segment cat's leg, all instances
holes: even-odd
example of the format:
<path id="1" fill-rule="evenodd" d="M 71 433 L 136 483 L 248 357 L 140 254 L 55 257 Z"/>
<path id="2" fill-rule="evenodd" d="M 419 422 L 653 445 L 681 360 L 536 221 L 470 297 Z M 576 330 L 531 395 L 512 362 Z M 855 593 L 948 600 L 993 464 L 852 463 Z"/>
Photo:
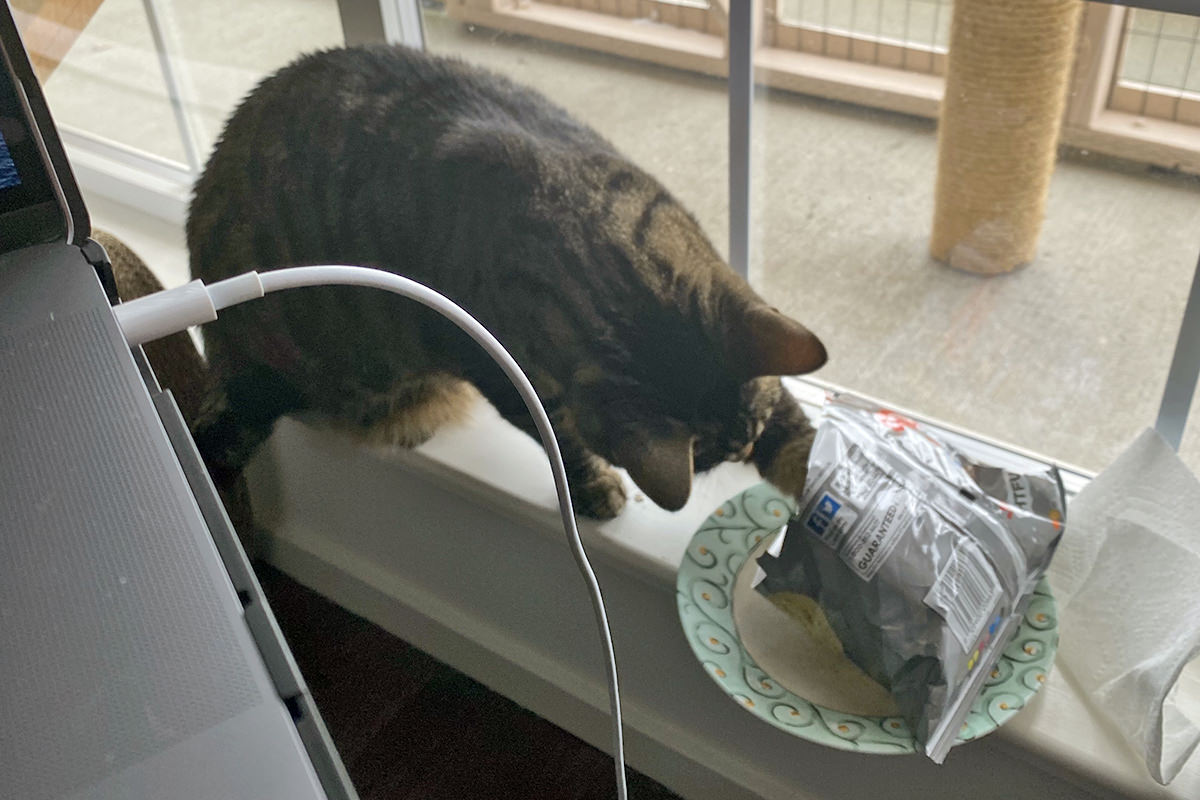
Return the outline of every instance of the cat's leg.
<path id="1" fill-rule="evenodd" d="M 282 415 L 299 407 L 301 399 L 295 391 L 262 370 L 222 380 L 219 372 L 211 375 L 196 418 L 189 420 L 194 440 L 243 547 L 251 560 L 259 556 L 260 530 L 255 521 L 243 469 L 258 447 L 270 434 L 276 420 Z"/>
<path id="2" fill-rule="evenodd" d="M 761 435 L 755 443 L 750 459 L 764 478 L 783 491 L 794 496 L 799 496 L 803 491 L 807 475 L 807 465 L 815 433 L 811 423 L 793 396 L 785 389 L 781 394 Z"/>
<path id="3" fill-rule="evenodd" d="M 587 449 L 581 441 L 568 445 L 563 435 L 559 434 L 558 439 L 566 468 L 573 506 L 577 512 L 595 519 L 610 519 L 616 517 L 626 505 L 626 492 L 619 473 L 604 459 Z"/>
<path id="4" fill-rule="evenodd" d="M 576 513 L 596 519 L 610 519 L 618 515 L 626 504 L 626 493 L 620 474 L 604 459 L 590 450 L 576 429 L 571 413 L 556 403 L 553 398 L 542 398 L 555 432 L 566 471 L 572 502 Z M 516 390 L 501 375 L 502 384 L 484 384 L 479 387 L 485 396 L 508 421 L 541 443 L 540 435 L 532 418 Z"/>
<path id="5" fill-rule="evenodd" d="M 259 446 L 268 438 L 280 416 L 304 408 L 304 401 L 299 392 L 267 367 L 252 367 L 230 376 L 222 375 L 219 369 L 212 388 L 204 398 L 197 419 L 192 422 L 193 437 L 214 481 L 219 487 L 232 485 Z"/>
<path id="6" fill-rule="evenodd" d="M 557 438 L 567 477 L 573 506 L 576 512 L 595 519 L 605 520 L 616 517 L 626 505 L 626 493 L 620 474 L 604 459 L 590 450 L 579 435 L 567 411 L 547 404 L 547 410 Z M 540 435 L 531 416 L 522 403 L 518 414 L 503 414 L 510 422 L 541 443 Z"/>

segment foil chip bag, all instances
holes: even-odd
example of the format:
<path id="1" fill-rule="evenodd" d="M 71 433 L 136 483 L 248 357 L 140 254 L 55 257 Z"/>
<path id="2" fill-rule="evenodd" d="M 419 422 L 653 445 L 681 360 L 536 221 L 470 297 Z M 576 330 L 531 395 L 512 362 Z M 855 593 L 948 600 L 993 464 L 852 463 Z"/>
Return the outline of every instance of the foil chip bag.
<path id="1" fill-rule="evenodd" d="M 755 588 L 763 594 L 798 593 L 816 600 L 850 660 L 889 690 L 927 756 L 942 763 L 998 656 L 1018 629 L 1022 615 L 1061 538 L 1067 503 L 1058 470 L 1031 462 L 1026 472 L 980 463 L 910 419 L 860 398 L 838 393 L 829 397 L 811 451 L 807 482 L 794 516 L 760 559 Z"/>

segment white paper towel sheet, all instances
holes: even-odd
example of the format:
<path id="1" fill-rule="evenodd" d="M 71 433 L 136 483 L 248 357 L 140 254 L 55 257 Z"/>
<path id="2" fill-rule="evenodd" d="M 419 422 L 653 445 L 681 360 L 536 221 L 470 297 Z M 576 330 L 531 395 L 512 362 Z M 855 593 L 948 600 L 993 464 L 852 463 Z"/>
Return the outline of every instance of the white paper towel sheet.
<path id="1" fill-rule="evenodd" d="M 1075 497 L 1068 508 L 1067 529 L 1050 569 L 1050 581 L 1060 607 L 1059 665 L 1076 679 L 1098 712 L 1107 717 L 1145 759 L 1152 778 L 1165 785 L 1172 780 L 1200 742 L 1200 662 L 1193 663 L 1200 653 L 1200 482 L 1154 430 L 1147 430 L 1112 464 Z"/>

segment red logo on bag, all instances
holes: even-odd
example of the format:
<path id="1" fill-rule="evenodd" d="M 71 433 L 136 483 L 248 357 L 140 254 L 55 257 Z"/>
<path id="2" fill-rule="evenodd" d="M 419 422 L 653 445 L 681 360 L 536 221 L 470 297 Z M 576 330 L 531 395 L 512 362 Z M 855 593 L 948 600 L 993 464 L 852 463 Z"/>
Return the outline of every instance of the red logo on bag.
<path id="1" fill-rule="evenodd" d="M 876 412 L 876 418 L 881 424 L 893 432 L 899 434 L 908 429 L 916 429 L 918 426 L 916 422 L 893 411 L 884 409 Z"/>

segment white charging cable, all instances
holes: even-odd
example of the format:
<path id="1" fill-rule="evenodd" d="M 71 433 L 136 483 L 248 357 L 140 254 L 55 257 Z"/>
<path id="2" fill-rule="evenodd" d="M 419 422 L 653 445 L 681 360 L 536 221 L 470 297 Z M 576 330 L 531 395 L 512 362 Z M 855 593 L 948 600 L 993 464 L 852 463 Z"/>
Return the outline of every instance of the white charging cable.
<path id="1" fill-rule="evenodd" d="M 352 266 L 328 265 L 279 269 L 263 273 L 250 272 L 206 286 L 198 281 L 119 304 L 113 309 L 125 337 L 131 347 L 217 319 L 217 311 L 277 291 L 294 288 L 336 285 L 379 288 L 413 299 L 446 317 L 475 340 L 498 363 L 520 394 L 535 423 L 552 469 L 562 522 L 573 555 L 587 587 L 602 640 L 606 662 L 612 723 L 612 740 L 619 800 L 627 800 L 621 710 L 615 656 L 601 590 L 582 544 L 574 515 L 564 463 L 549 417 L 529 380 L 510 354 L 484 326 L 451 300 L 422 284 L 383 270 Z"/>

